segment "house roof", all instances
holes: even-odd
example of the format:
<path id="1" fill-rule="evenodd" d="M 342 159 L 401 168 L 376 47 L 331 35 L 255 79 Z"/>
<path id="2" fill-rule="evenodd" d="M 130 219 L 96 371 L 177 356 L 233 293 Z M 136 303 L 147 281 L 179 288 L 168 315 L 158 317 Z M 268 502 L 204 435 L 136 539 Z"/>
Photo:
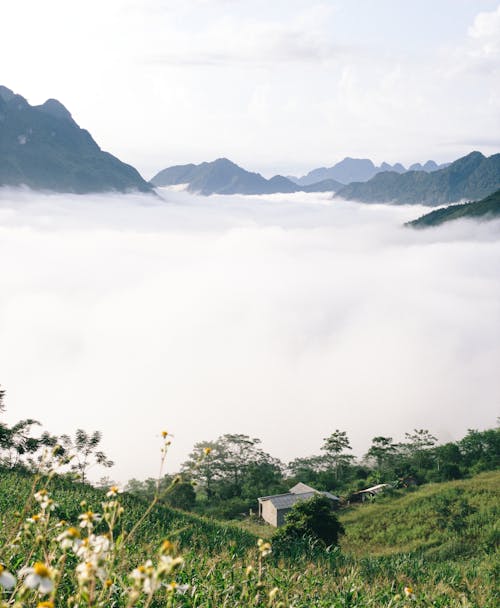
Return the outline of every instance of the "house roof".
<path id="1" fill-rule="evenodd" d="M 389 487 L 389 484 L 384 483 L 382 484 L 378 484 L 369 488 L 360 491 L 356 493 L 377 493 L 384 489 L 384 488 Z"/>
<path id="2" fill-rule="evenodd" d="M 290 493 L 295 494 L 302 494 L 311 492 L 315 493 L 318 491 L 313 488 L 301 482 L 299 482 L 289 490 Z"/>
<path id="3" fill-rule="evenodd" d="M 321 492 L 303 483 L 298 483 L 287 493 L 257 498 L 259 502 L 270 501 L 276 509 L 287 509 L 292 507 L 297 502 L 301 500 L 306 500 L 316 495 L 321 494 L 332 500 L 339 500 L 339 498 L 328 492 Z"/>

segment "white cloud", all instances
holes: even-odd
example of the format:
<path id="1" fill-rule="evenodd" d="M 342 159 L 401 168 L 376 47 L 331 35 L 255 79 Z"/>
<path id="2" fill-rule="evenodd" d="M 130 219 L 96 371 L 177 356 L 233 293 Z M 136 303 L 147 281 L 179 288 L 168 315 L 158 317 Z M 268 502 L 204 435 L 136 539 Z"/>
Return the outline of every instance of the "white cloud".
<path id="1" fill-rule="evenodd" d="M 459 223 L 444 229 L 414 232 L 401 227 L 402 221 L 419 215 L 424 209 L 360 205 L 329 200 L 328 195 L 277 195 L 269 197 L 194 197 L 184 193 L 166 192 L 166 203 L 141 196 L 49 196 L 3 192 L 0 201 L 0 254 L 2 262 L 2 289 L 0 295 L 0 381 L 7 389 L 8 421 L 30 416 L 41 419 L 53 432 L 66 432 L 78 427 L 103 430 L 106 448 L 119 464 L 113 474 L 120 478 L 155 474 L 157 455 L 155 437 L 164 426 L 175 434 L 172 469 L 185 457 L 194 442 L 232 431 L 262 437 L 265 449 L 284 459 L 315 452 L 330 429 L 346 428 L 360 454 L 373 436 L 387 433 L 399 438 L 414 427 L 427 427 L 444 437 L 459 437 L 467 428 L 493 425 L 498 410 L 500 342 L 500 247 L 497 223 L 482 225 Z"/>

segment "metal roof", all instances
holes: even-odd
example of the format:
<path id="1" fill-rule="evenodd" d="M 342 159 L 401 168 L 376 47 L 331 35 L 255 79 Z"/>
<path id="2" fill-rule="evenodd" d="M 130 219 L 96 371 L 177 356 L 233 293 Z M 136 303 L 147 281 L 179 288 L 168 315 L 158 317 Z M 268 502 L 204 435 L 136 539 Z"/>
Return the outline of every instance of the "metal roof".
<path id="1" fill-rule="evenodd" d="M 269 500 L 277 510 L 291 508 L 297 501 L 306 500 L 320 494 L 325 496 L 331 500 L 339 500 L 339 498 L 328 492 L 319 492 L 314 490 L 310 492 L 304 492 L 299 494 L 293 493 L 289 493 L 271 496 L 261 497 L 257 500 L 261 502 Z"/>
<path id="2" fill-rule="evenodd" d="M 311 498 L 316 495 L 316 492 L 307 492 L 309 493 L 295 494 L 290 493 L 276 496 L 268 498 L 276 509 L 281 509 L 290 508 L 297 502 Z"/>
<path id="3" fill-rule="evenodd" d="M 295 494 L 300 494 L 314 492 L 318 492 L 315 489 L 301 482 L 299 482 L 289 490 L 290 493 Z"/>

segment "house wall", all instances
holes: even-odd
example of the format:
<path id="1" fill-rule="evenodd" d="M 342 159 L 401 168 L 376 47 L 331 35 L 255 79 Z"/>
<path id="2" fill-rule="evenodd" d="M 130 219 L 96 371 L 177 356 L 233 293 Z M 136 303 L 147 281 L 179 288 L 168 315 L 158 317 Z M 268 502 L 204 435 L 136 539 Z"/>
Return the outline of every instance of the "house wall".
<path id="1" fill-rule="evenodd" d="M 278 525 L 277 520 L 277 511 L 273 504 L 272 504 L 270 500 L 266 500 L 261 503 L 261 515 L 264 520 L 268 523 L 276 527 Z"/>
<path id="2" fill-rule="evenodd" d="M 291 509 L 289 508 L 285 508 L 277 511 L 277 517 L 276 522 L 277 520 L 276 526 L 279 527 L 285 524 L 285 518 L 288 513 Z"/>

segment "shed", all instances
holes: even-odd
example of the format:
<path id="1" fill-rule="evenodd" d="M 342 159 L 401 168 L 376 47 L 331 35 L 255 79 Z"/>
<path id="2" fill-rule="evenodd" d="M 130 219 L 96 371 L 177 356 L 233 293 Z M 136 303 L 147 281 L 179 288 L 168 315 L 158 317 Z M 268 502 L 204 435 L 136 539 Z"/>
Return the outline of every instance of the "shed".
<path id="1" fill-rule="evenodd" d="M 258 497 L 259 509 L 259 516 L 263 518 L 267 523 L 276 527 L 282 526 L 285 522 L 285 516 L 297 502 L 309 499 L 318 494 L 326 496 L 332 503 L 332 508 L 339 500 L 339 498 L 328 492 L 319 491 L 303 483 L 299 482 L 286 493 L 270 496 Z"/>

